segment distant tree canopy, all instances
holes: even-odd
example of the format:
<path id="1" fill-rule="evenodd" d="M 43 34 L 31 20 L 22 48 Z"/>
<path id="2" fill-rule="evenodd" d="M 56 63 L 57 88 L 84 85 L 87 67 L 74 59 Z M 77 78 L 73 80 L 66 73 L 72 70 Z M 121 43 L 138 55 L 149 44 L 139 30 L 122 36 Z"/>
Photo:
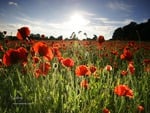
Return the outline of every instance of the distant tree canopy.
<path id="1" fill-rule="evenodd" d="M 87 33 L 86 32 L 82 32 L 81 29 L 78 33 L 77 35 L 75 32 L 72 32 L 71 36 L 68 38 L 69 37 L 64 38 L 63 35 L 60 35 L 57 37 L 52 36 L 52 35 L 48 37 L 49 36 L 45 36 L 45 34 L 41 34 L 37 33 L 38 34 L 30 33 L 29 34 L 28 39 L 41 40 L 80 40 L 80 38 L 85 38 L 81 40 L 97 40 L 97 35 L 93 34 L 93 35 L 94 36 L 89 38 Z M 0 30 L 0 40 L 8 39 L 11 40 L 19 40 L 18 37 L 19 36 L 21 36 L 20 34 L 18 35 L 18 32 L 16 36 L 15 36 L 10 35 L 12 36 L 6 35 L 7 33 L 7 31 L 6 31 L 1 32 Z M 27 33 L 25 32 L 20 32 L 23 33 Z"/>
<path id="2" fill-rule="evenodd" d="M 123 27 L 120 27 L 115 30 L 112 37 L 112 40 L 135 40 L 146 41 L 150 41 L 150 19 L 148 19 L 148 21 L 144 23 L 138 24 L 136 22 L 132 22 L 129 24 Z"/>
<path id="3" fill-rule="evenodd" d="M 62 40 L 63 38 L 63 36 L 61 35 L 57 37 L 51 36 L 49 36 L 49 38 L 43 34 L 41 36 L 38 32 L 38 34 L 32 34 L 34 33 L 30 34 L 30 38 L 32 39 L 41 40 Z"/>
<path id="4" fill-rule="evenodd" d="M 7 31 L 6 31 L 1 32 L 0 30 L 0 40 L 3 40 L 5 36 L 7 33 Z"/>
<path id="5" fill-rule="evenodd" d="M 0 32 L 0 40 L 3 40 L 4 39 L 4 35 L 3 32 Z"/>

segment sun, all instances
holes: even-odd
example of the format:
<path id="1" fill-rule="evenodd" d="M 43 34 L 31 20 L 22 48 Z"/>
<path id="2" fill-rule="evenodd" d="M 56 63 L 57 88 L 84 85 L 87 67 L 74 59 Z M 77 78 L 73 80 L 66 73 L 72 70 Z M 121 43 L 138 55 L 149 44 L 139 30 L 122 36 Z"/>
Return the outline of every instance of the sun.
<path id="1" fill-rule="evenodd" d="M 78 13 L 73 13 L 75 14 L 71 15 L 70 20 L 70 22 L 68 22 L 74 26 L 79 27 L 85 26 L 89 24 L 89 21 L 82 16 L 82 15 Z"/>
<path id="2" fill-rule="evenodd" d="M 63 33 L 70 35 L 70 33 L 74 32 L 76 35 L 79 35 L 79 31 L 82 31 L 87 32 L 89 30 L 90 22 L 90 21 L 87 17 L 87 16 L 79 12 L 77 12 L 69 14 L 70 16 L 69 15 L 67 21 L 64 22 L 61 27 L 65 30 L 62 30 L 65 32 Z M 81 39 L 85 37 L 84 35 L 80 34 L 80 35 L 82 35 L 77 37 Z"/>

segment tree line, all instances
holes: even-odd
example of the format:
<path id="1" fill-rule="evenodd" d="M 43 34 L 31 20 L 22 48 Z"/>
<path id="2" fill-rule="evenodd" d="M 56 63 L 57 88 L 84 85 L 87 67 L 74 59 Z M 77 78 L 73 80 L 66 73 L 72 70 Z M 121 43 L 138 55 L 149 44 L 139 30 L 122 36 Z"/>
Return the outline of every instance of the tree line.
<path id="1" fill-rule="evenodd" d="M 72 32 L 71 36 L 66 38 L 63 38 L 63 35 L 57 36 L 59 37 L 52 36 L 52 35 L 48 37 L 49 36 L 46 36 L 43 34 L 36 33 L 38 34 L 31 33 L 29 37 L 31 38 L 29 39 L 42 40 L 79 40 L 77 34 L 74 32 Z M 0 30 L 0 40 L 8 39 L 11 40 L 18 40 L 17 36 L 10 36 L 6 35 L 7 33 L 7 31 L 6 31 L 1 32 Z M 97 35 L 94 34 L 92 38 L 89 38 L 87 35 L 87 33 L 84 33 L 84 34 L 86 37 L 87 38 L 82 40 L 96 40 L 97 39 Z M 79 34 L 83 31 L 79 31 L 78 34 Z"/>
<path id="2" fill-rule="evenodd" d="M 138 24 L 135 22 L 130 22 L 129 24 L 122 27 L 117 28 L 114 32 L 112 38 L 112 40 L 128 40 L 143 41 L 150 41 L 150 20 L 149 18 L 147 22 L 145 22 Z"/>

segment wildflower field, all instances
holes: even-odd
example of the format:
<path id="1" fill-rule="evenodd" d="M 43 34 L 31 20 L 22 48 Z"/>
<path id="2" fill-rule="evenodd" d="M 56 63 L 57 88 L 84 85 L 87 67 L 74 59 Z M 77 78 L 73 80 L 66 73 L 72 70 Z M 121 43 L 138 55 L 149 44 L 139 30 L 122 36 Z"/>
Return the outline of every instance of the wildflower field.
<path id="1" fill-rule="evenodd" d="M 67 41 L 61 40 L 61 41 L 39 40 L 41 41 L 33 40 L 20 40 L 16 41 L 2 40 L 0 43 L 0 113 L 150 113 L 150 87 L 149 89 L 150 81 L 150 47 L 149 42 L 131 41 L 107 41 L 103 42 L 97 41 L 86 41 L 73 40 Z"/>

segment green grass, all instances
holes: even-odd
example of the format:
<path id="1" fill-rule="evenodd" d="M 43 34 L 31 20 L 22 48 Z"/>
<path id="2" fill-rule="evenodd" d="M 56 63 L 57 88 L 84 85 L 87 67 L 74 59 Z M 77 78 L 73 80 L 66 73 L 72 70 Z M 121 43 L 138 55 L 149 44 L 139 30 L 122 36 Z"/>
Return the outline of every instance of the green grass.
<path id="1" fill-rule="evenodd" d="M 19 64 L 1 68 L 0 77 L 0 113 L 102 113 L 103 108 L 108 108 L 111 113 L 138 113 L 137 109 L 138 105 L 142 105 L 144 107 L 144 111 L 141 113 L 150 113 L 150 106 L 150 87 L 149 89 L 150 82 L 150 72 L 144 72 L 144 67 L 141 63 L 146 56 L 143 56 L 143 52 L 142 48 L 134 54 L 134 61 L 136 70 L 134 75 L 129 74 L 122 77 L 120 74 L 121 70 L 125 70 L 127 67 L 127 61 L 123 61 L 118 57 L 111 55 L 109 49 L 103 50 L 98 50 L 97 47 L 92 45 L 90 51 L 82 45 L 80 45 L 76 41 L 72 46 L 66 50 L 61 50 L 63 58 L 69 57 L 75 60 L 75 64 L 73 68 L 68 69 L 60 64 L 55 57 L 51 62 L 51 69 L 46 77 L 41 76 L 38 78 L 35 77 L 33 73 L 34 69 L 32 65 L 30 57 L 27 66 L 26 65 L 27 73 L 22 75 Z M 88 77 L 77 77 L 75 74 L 75 68 L 79 65 L 83 65 L 81 64 L 85 64 L 88 66 L 93 65 L 97 67 L 97 73 L 98 78 L 95 78 L 93 74 Z M 134 98 L 130 99 L 126 97 L 120 97 L 113 93 L 114 87 L 120 84 L 124 84 L 129 86 L 133 90 L 134 94 Z M 82 79 L 87 79 L 89 82 L 89 89 L 85 89 L 80 87 L 80 83 Z M 107 64 L 112 65 L 113 71 L 109 72 L 102 70 Z M 101 59 L 98 55 L 108 53 L 108 57 L 103 57 Z M 117 68 L 113 67 L 114 61 L 118 64 Z M 53 68 L 54 63 L 58 64 L 58 68 Z M 112 61 L 109 61 L 111 57 Z"/>

